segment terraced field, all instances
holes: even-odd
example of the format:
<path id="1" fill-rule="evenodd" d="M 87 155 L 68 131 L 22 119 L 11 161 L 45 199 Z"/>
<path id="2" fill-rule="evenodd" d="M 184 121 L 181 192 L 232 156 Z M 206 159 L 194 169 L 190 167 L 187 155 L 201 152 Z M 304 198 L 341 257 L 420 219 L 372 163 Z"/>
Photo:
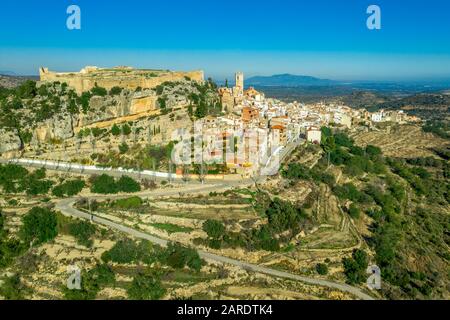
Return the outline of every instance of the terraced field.
<path id="1" fill-rule="evenodd" d="M 433 156 L 432 148 L 441 148 L 449 143 L 445 140 L 437 137 L 430 133 L 424 133 L 418 125 L 403 125 L 394 127 L 389 130 L 364 132 L 360 131 L 352 135 L 352 137 L 357 145 L 365 145 L 370 144 L 380 147 L 386 156 L 407 158 L 414 157 L 422 157 Z"/>

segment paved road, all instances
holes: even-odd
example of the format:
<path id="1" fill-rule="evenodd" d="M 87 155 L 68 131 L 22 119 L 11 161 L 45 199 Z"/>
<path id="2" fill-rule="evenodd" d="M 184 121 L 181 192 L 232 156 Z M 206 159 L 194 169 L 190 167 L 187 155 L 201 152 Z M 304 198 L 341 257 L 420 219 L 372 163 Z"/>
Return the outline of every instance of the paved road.
<path id="1" fill-rule="evenodd" d="M 181 181 L 182 177 L 173 173 L 145 170 L 140 170 L 142 171 L 132 169 L 104 167 L 89 165 L 85 165 L 67 162 L 59 161 L 35 159 L 19 158 L 14 159 L 0 159 L 0 163 L 13 163 L 19 165 L 39 168 L 44 167 L 50 170 L 55 170 L 57 171 L 93 174 L 100 174 L 107 173 L 113 175 L 127 175 L 132 177 L 145 178 L 143 177 L 151 178 L 170 179 L 174 180 L 177 179 Z"/>
<path id="2" fill-rule="evenodd" d="M 297 275 L 234 259 L 204 251 L 198 250 L 200 256 L 207 260 L 233 265 L 248 270 L 273 276 L 278 277 L 301 281 L 309 284 L 323 286 L 351 293 L 356 297 L 365 300 L 374 300 L 371 296 L 367 294 L 360 289 L 346 284 L 325 280 Z M 175 195 L 182 193 L 207 193 L 213 191 L 225 190 L 235 186 L 240 186 L 251 183 L 251 180 L 243 180 L 239 181 L 225 181 L 207 184 L 196 183 L 172 189 L 152 191 L 144 191 L 133 195 L 152 197 Z M 145 239 L 161 246 L 166 246 L 168 241 L 112 221 L 96 216 L 95 215 L 93 222 L 107 226 L 135 237 Z M 71 198 L 56 201 L 56 208 L 66 215 L 79 218 L 90 220 L 91 215 L 73 207 L 78 198 Z M 89 196 L 89 198 L 96 199 L 115 199 L 127 197 L 130 195 L 100 195 L 98 196 Z M 281 158 L 283 158 L 294 148 L 294 144 L 282 151 Z M 52 170 L 67 171 L 67 169 L 56 165 Z M 26 166 L 32 166 L 32 163 L 19 162 L 18 164 Z M 95 169 L 84 172 L 96 173 Z"/>

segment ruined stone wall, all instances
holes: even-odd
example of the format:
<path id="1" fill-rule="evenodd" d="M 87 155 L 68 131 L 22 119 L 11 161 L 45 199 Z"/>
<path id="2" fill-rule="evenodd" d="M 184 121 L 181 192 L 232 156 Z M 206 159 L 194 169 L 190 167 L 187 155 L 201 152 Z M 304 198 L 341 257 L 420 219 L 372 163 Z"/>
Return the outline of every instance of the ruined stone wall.
<path id="1" fill-rule="evenodd" d="M 71 87 L 78 93 L 84 92 L 83 91 L 83 79 L 75 74 L 76 73 L 59 73 L 51 72 L 46 68 L 41 68 L 40 71 L 40 81 L 43 82 L 57 82 L 57 81 L 66 83 Z"/>

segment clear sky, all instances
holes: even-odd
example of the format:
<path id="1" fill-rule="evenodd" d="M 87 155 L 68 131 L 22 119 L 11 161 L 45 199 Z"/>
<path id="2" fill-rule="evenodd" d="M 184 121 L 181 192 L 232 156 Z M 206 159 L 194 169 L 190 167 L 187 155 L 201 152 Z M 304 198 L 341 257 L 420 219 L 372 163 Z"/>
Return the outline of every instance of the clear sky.
<path id="1" fill-rule="evenodd" d="M 207 75 L 220 79 L 231 76 L 236 70 L 243 70 L 247 75 L 283 73 L 303 74 L 333 79 L 364 80 L 397 80 L 450 79 L 450 0 L 280 0 L 276 1 L 252 0 L 128 0 L 124 1 L 100 0 L 2 0 L 0 4 L 0 70 L 26 74 L 37 74 L 39 66 L 48 66 L 51 70 L 75 71 L 86 65 L 104 66 L 127 65 L 144 68 L 191 69 L 203 69 Z M 366 28 L 366 9 L 371 4 L 380 5 L 382 15 L 382 30 L 371 31 Z M 81 7 L 81 30 L 68 30 L 66 26 L 66 9 L 71 3 Z"/>

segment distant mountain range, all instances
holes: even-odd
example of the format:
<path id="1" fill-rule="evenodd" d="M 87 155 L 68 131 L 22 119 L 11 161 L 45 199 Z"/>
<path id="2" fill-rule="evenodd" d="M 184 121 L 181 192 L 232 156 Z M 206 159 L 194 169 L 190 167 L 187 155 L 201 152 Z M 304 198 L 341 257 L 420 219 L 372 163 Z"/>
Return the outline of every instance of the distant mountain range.
<path id="1" fill-rule="evenodd" d="M 424 92 L 448 90 L 450 87 L 450 79 L 441 81 L 417 81 L 413 82 L 389 81 L 366 81 L 362 80 L 352 81 L 340 81 L 327 79 L 323 79 L 311 76 L 286 74 L 278 74 L 270 76 L 256 76 L 245 79 L 246 86 L 261 87 L 288 87 L 294 89 L 311 91 L 312 90 L 332 91 L 365 90 L 381 92 L 400 93 L 407 94 L 419 92 Z"/>
<path id="2" fill-rule="evenodd" d="M 280 86 L 289 87 L 312 86 L 319 86 L 338 85 L 339 82 L 327 79 L 322 79 L 310 76 L 301 75 L 283 74 L 276 74 L 278 75 L 266 76 L 255 76 L 250 78 L 246 80 L 246 84 L 252 86 Z"/>

